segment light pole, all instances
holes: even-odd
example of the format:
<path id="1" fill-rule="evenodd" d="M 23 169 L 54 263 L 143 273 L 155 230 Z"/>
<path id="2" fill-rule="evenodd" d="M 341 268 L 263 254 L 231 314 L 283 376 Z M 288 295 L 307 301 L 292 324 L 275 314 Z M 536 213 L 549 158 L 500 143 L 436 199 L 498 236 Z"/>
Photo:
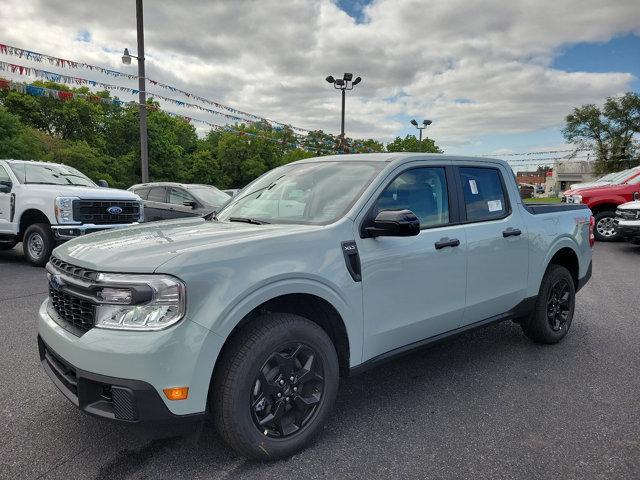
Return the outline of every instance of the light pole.
<path id="1" fill-rule="evenodd" d="M 417 121 L 414 119 L 409 122 L 413 125 L 419 130 L 419 151 L 422 151 L 422 131 L 428 126 L 432 124 L 432 120 L 423 120 L 423 122 L 422 126 L 419 125 Z"/>
<path id="2" fill-rule="evenodd" d="M 346 90 L 352 90 L 354 86 L 361 82 L 362 79 L 359 76 L 353 79 L 353 73 L 344 73 L 343 78 L 341 79 L 336 79 L 330 75 L 326 77 L 326 81 L 331 84 L 333 84 L 334 88 L 341 90 L 342 103 L 341 124 L 341 137 L 344 138 L 345 130 L 345 94 Z"/>
<path id="3" fill-rule="evenodd" d="M 149 164 L 148 159 L 147 124 L 146 95 L 145 63 L 144 48 L 143 11 L 143 0 L 136 0 L 137 45 L 138 49 L 138 56 L 133 55 L 125 48 L 122 58 L 123 64 L 130 65 L 132 57 L 138 59 L 139 97 L 139 115 L 140 147 L 141 155 L 140 159 L 141 175 L 141 180 L 143 184 L 149 182 Z"/>

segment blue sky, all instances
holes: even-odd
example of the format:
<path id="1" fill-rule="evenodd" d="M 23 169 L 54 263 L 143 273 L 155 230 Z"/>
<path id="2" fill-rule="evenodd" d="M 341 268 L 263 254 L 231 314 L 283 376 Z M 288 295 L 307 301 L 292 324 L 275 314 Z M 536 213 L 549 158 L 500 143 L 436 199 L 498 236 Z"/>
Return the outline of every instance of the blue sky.
<path id="1" fill-rule="evenodd" d="M 339 133 L 340 98 L 323 78 L 350 71 L 364 79 L 347 97 L 346 134 L 354 138 L 373 138 L 387 142 L 398 136 L 417 133 L 408 121 L 430 119 L 434 122 L 425 132 L 450 154 L 494 154 L 567 148 L 560 132 L 565 117 L 575 106 L 603 102 L 607 96 L 640 89 L 640 0 L 535 0 L 487 0 L 479 3 L 466 0 L 260 0 L 260 8 L 249 8 L 248 2 L 183 0 L 179 4 L 168 0 L 155 0 L 145 8 L 146 65 L 148 77 L 229 106 L 306 129 L 320 129 L 333 134 Z M 4 0 L 7 5 L 0 17 L 0 42 L 68 59 L 135 73 L 135 65 L 123 66 L 120 58 L 125 47 L 136 51 L 134 8 L 108 8 L 99 0 L 84 0 L 82 9 L 65 0 Z M 29 63 L 28 59 L 0 55 L 1 60 L 137 89 L 137 80 L 101 76 L 95 71 L 62 69 L 53 64 Z M 162 108 L 202 121 L 222 124 L 234 122 L 222 115 L 160 101 Z M 148 85 L 149 92 L 188 102 L 187 96 Z M 136 101 L 135 95 L 118 90 L 121 100 Z M 201 122 L 198 132 L 202 134 L 207 129 Z M 15 74 L 13 78 L 33 81 Z"/>

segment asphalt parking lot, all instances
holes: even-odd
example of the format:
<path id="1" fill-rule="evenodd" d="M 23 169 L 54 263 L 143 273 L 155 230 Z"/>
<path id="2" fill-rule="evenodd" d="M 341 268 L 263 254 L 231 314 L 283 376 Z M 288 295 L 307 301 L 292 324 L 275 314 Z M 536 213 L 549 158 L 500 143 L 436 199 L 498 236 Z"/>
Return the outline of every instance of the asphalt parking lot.
<path id="1" fill-rule="evenodd" d="M 25 264 L 19 249 L 0 253 L 0 343 L 2 354 L 0 409 L 0 478 L 49 479 L 186 478 L 190 479 L 263 478 L 285 479 L 324 478 L 485 478 L 640 479 L 640 246 L 619 243 L 595 245 L 593 279 L 578 295 L 574 321 L 567 339 L 557 346 L 538 346 L 525 339 L 517 325 L 507 322 L 467 334 L 403 358 L 342 382 L 335 411 L 319 442 L 286 461 L 260 463 L 244 460 L 222 444 L 209 423 L 199 437 L 158 440 L 141 439 L 126 428 L 81 414 L 55 389 L 38 362 L 35 327 L 36 312 L 46 293 L 45 271 Z"/>

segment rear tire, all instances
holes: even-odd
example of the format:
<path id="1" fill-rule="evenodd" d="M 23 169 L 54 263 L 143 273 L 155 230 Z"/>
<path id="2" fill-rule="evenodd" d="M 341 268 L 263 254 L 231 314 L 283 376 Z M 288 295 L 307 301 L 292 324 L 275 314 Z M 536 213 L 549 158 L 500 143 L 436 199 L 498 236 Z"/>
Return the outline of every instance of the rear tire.
<path id="1" fill-rule="evenodd" d="M 39 223 L 29 226 L 26 230 L 23 237 L 23 248 L 24 254 L 28 261 L 34 266 L 41 267 L 45 265 L 48 261 L 52 251 L 56 244 L 51 228 L 48 224 Z"/>
<path id="2" fill-rule="evenodd" d="M 615 212 L 611 211 L 603 211 L 605 212 L 600 212 L 594 216 L 595 224 L 594 232 L 595 238 L 599 241 L 607 241 L 611 242 L 620 240 L 620 234 L 616 227 L 614 222 L 615 216 Z"/>
<path id="3" fill-rule="evenodd" d="M 319 434 L 333 407 L 338 387 L 339 369 L 336 351 L 326 332 L 316 324 L 300 316 L 282 313 L 261 315 L 239 331 L 224 350 L 214 373 L 210 398 L 210 406 L 218 432 L 227 444 L 246 457 L 263 460 L 287 457 L 301 450 Z"/>
<path id="4" fill-rule="evenodd" d="M 521 322 L 521 326 L 526 336 L 537 343 L 553 344 L 562 340 L 567 333 L 571 325 L 575 306 L 575 288 L 571 274 L 565 267 L 551 263 L 544 275 L 536 302 L 534 310 L 529 317 Z"/>

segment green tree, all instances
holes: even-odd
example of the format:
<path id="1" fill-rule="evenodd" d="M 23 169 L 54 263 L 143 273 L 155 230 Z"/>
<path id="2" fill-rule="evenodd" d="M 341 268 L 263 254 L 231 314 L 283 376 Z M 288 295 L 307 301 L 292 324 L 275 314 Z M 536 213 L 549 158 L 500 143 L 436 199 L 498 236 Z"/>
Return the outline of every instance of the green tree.
<path id="1" fill-rule="evenodd" d="M 23 125 L 20 121 L 19 117 L 10 113 L 5 107 L 0 106 L 0 158 L 27 159 L 46 159 L 46 154 L 44 146 L 36 131 Z"/>
<path id="2" fill-rule="evenodd" d="M 640 96 L 632 91 L 620 96 L 607 98 L 602 108 L 592 104 L 576 107 L 571 114 L 567 115 L 565 127 L 562 132 L 567 141 L 577 144 L 579 149 L 588 148 L 593 148 L 596 153 L 595 171 L 599 174 L 617 171 L 638 164 L 638 145 L 634 143 L 634 135 L 640 133 Z"/>
<path id="3" fill-rule="evenodd" d="M 405 138 L 398 137 L 392 142 L 386 145 L 387 151 L 392 152 L 415 152 L 438 153 L 444 153 L 435 143 L 435 141 L 429 138 L 423 138 L 421 145 L 415 136 L 407 134 Z"/>

